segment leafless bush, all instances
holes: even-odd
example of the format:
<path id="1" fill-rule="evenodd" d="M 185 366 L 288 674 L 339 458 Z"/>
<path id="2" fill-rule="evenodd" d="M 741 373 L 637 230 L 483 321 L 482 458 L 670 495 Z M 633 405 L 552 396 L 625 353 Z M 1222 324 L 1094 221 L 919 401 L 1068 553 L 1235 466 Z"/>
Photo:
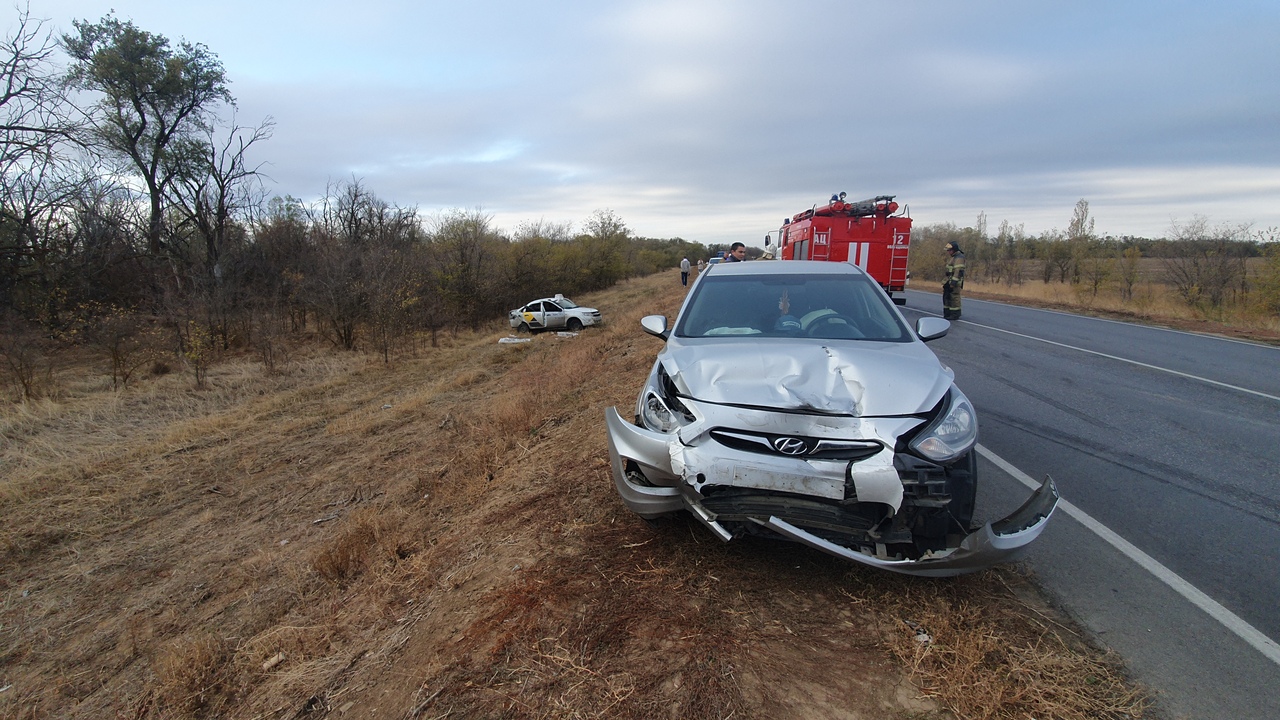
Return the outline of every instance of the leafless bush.
<path id="1" fill-rule="evenodd" d="M 157 326 L 154 318 L 143 317 L 134 312 L 119 308 L 107 308 L 88 321 L 84 329 L 84 334 L 87 340 L 106 354 L 110 362 L 113 389 L 125 388 L 138 369 L 157 360 L 163 333 Z"/>
<path id="2" fill-rule="evenodd" d="M 1174 255 L 1162 259 L 1166 277 L 1186 304 L 1197 309 L 1220 309 L 1227 298 L 1234 291 L 1243 289 L 1245 274 L 1246 246 L 1242 241 L 1248 238 L 1249 226 L 1222 225 L 1210 228 L 1206 217 L 1197 216 L 1185 223 L 1174 223 L 1170 235 L 1175 244 Z"/>
<path id="3" fill-rule="evenodd" d="M 1012 226 L 1006 219 L 1001 224 L 998 234 L 992 242 L 992 258 L 990 262 L 990 274 L 993 282 L 1002 282 L 1009 287 L 1022 284 L 1022 259 L 1025 254 L 1026 233 L 1023 225 Z"/>
<path id="4" fill-rule="evenodd" d="M 278 323 L 274 318 L 270 318 L 256 333 L 254 344 L 265 369 L 269 373 L 275 373 L 279 367 L 288 362 L 289 358 L 289 348 L 284 335 Z"/>
<path id="5" fill-rule="evenodd" d="M 28 400 L 38 398 L 52 382 L 52 368 L 41 346 L 44 344 L 36 333 L 20 322 L 7 322 L 0 326 L 0 358 L 3 362 L 3 371 L 16 397 L 21 400 Z"/>

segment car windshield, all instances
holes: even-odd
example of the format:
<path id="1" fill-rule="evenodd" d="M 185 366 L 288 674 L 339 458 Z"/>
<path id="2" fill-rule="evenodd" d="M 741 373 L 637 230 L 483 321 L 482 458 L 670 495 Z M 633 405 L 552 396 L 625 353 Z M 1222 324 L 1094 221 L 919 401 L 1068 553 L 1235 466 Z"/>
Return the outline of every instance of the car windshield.
<path id="1" fill-rule="evenodd" d="M 889 304 L 881 289 L 865 276 L 820 274 L 808 275 L 735 276 L 719 277 L 712 274 L 702 280 L 674 330 L 675 336 L 692 338 L 739 335 L 910 342 L 912 335 Z"/>
<path id="2" fill-rule="evenodd" d="M 570 309 L 578 307 L 575 303 L 570 300 L 566 298 L 558 298 L 554 301 L 563 309 Z"/>

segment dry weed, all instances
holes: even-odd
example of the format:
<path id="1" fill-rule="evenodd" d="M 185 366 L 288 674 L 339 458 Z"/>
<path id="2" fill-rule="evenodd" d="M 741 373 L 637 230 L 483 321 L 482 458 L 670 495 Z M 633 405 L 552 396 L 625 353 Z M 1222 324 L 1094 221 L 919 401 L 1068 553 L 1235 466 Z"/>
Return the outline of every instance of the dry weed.
<path id="1" fill-rule="evenodd" d="M 230 660 L 231 652 L 226 643 L 209 632 L 173 642 L 160 658 L 155 669 L 158 681 L 155 691 L 157 702 L 162 711 L 175 717 L 217 716 L 219 709 L 230 699 L 232 674 Z"/>
<path id="2" fill-rule="evenodd" d="M 1051 617 L 1045 604 L 1022 599 L 1032 593 L 1025 579 L 1005 568 L 949 581 L 920 583 L 897 578 L 889 584 L 890 594 L 871 593 L 877 602 L 891 605 L 897 624 L 887 645 L 905 663 L 922 689 L 961 719 L 1048 717 L 1078 720 L 1143 718 L 1150 703 L 1148 694 L 1128 681 L 1116 660 L 1096 650 L 1079 635 Z"/>
<path id="3" fill-rule="evenodd" d="M 325 580 L 340 585 L 345 584 L 362 574 L 371 565 L 393 563 L 406 557 L 412 553 L 410 540 L 402 532 L 403 511 L 374 507 L 358 509 L 347 519 L 338 535 L 325 543 L 312 562 L 313 569 Z"/>

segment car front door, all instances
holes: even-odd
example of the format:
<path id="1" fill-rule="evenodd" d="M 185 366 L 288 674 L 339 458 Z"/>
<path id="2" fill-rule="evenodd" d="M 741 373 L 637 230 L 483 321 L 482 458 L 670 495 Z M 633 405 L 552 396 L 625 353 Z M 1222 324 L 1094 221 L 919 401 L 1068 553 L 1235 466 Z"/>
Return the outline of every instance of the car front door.
<path id="1" fill-rule="evenodd" d="M 566 312 L 553 302 L 544 302 L 544 327 L 551 329 L 557 329 L 565 327 L 567 320 Z"/>

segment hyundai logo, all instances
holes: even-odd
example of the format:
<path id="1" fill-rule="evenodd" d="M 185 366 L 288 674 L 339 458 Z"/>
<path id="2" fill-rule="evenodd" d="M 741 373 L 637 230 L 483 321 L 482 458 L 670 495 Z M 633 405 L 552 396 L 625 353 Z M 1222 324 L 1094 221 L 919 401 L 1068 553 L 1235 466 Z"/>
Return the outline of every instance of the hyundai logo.
<path id="1" fill-rule="evenodd" d="M 772 445 L 777 452 L 787 455 L 799 455 L 805 453 L 807 449 L 805 441 L 799 438 L 791 437 L 777 437 L 772 440 Z"/>

